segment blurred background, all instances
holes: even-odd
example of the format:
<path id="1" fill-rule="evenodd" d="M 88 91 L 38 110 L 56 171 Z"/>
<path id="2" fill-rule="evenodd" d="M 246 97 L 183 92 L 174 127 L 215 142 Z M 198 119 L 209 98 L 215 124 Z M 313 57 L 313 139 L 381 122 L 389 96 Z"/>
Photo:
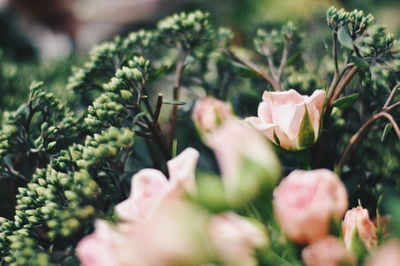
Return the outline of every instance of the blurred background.
<path id="1" fill-rule="evenodd" d="M 392 33 L 398 33 L 400 24 L 400 1 L 396 0 L 232 0 L 66 0 L 0 0 L 0 47 L 8 56 L 21 60 L 37 59 L 47 61 L 57 58 L 62 58 L 74 53 L 85 54 L 94 44 L 109 39 L 118 34 L 122 36 L 135 29 L 151 27 L 161 18 L 171 13 L 186 10 L 200 9 L 210 12 L 214 21 L 218 24 L 234 29 L 237 41 L 241 42 L 246 40 L 247 34 L 252 34 L 258 25 L 267 23 L 273 25 L 291 20 L 302 27 L 311 27 L 318 31 L 320 26 L 324 27 L 325 12 L 328 7 L 333 5 L 350 9 L 361 9 L 367 12 L 373 12 L 379 24 L 385 25 Z"/>

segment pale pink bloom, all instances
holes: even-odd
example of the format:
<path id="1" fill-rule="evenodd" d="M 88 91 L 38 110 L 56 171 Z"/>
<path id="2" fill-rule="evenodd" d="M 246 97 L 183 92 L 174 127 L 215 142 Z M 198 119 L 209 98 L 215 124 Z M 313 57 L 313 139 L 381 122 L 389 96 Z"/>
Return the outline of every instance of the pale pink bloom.
<path id="1" fill-rule="evenodd" d="M 259 104 L 257 117 L 250 117 L 245 119 L 274 143 L 278 144 L 275 139 L 274 134 L 279 140 L 279 145 L 283 148 L 289 150 L 296 150 L 306 148 L 304 145 L 312 145 L 318 138 L 320 129 L 325 97 L 325 92 L 322 90 L 317 90 L 310 96 L 301 95 L 296 91 L 292 89 L 291 90 L 282 92 L 271 92 L 265 91 L 263 95 L 263 101 Z M 312 135 L 308 135 L 301 131 L 301 126 L 305 118 L 308 112 Z M 313 137 L 312 143 L 302 143 L 303 138 L 310 138 Z"/>
<path id="2" fill-rule="evenodd" d="M 163 200 L 168 197 L 181 197 L 186 193 L 191 193 L 195 192 L 195 170 L 199 154 L 194 148 L 187 148 L 178 156 L 171 160 L 167 163 L 169 174 L 169 181 L 161 171 L 154 169 L 143 169 L 133 176 L 130 197 L 116 206 L 116 211 L 120 219 L 127 221 L 139 221 L 143 219 L 147 219 L 158 207 Z"/>
<path id="3" fill-rule="evenodd" d="M 368 266 L 400 266 L 400 241 L 392 239 L 385 243 L 381 248 L 376 251 L 371 253 L 369 257 L 367 257 L 365 265 Z"/>
<path id="4" fill-rule="evenodd" d="M 96 221 L 96 229 L 94 233 L 86 237 L 79 243 L 76 251 L 79 258 L 84 266 L 151 266 L 200 265 L 212 260 L 206 245 L 203 232 L 208 218 L 207 214 L 193 206 L 182 201 L 170 199 L 166 199 L 155 213 L 145 221 L 137 222 L 123 222 L 114 226 L 102 221 Z"/>
<path id="5" fill-rule="evenodd" d="M 144 265 L 140 257 L 136 254 L 135 250 L 131 250 L 130 242 L 125 235 L 118 231 L 105 221 L 97 220 L 95 223 L 95 232 L 83 238 L 77 246 L 76 253 L 83 266 L 117 266 L 122 265 L 121 262 L 125 258 L 131 257 L 131 261 L 129 265 Z"/>
<path id="6" fill-rule="evenodd" d="M 346 249 L 340 240 L 332 236 L 328 236 L 310 245 L 303 249 L 302 253 L 302 257 L 304 262 L 307 266 L 332 266 L 351 265 L 355 265 L 356 261 L 355 255 L 350 251 Z"/>
<path id="7" fill-rule="evenodd" d="M 275 185 L 280 175 L 280 164 L 272 148 L 262 135 L 253 128 L 242 121 L 236 120 L 228 120 L 218 129 L 206 137 L 206 142 L 215 153 L 222 173 L 224 186 L 228 199 L 236 203 L 245 201 L 255 197 L 267 186 L 271 187 Z"/>
<path id="8" fill-rule="evenodd" d="M 358 235 L 368 250 L 370 250 L 376 247 L 378 242 L 377 235 L 377 228 L 369 218 L 368 210 L 367 210 L 359 206 L 346 212 L 343 223 L 342 224 L 344 239 L 347 248 L 350 249 L 352 248 L 352 245 L 354 234 L 358 233 Z"/>
<path id="9" fill-rule="evenodd" d="M 192 118 L 197 128 L 202 135 L 209 133 L 213 131 L 220 126 L 223 122 L 229 118 L 234 117 L 234 115 L 231 106 L 227 103 L 212 97 L 204 97 L 196 102 L 194 109 L 193 108 Z"/>
<path id="10" fill-rule="evenodd" d="M 274 194 L 273 204 L 275 216 L 283 231 L 293 241 L 299 243 L 312 243 L 327 236 L 329 232 L 330 218 L 340 219 L 346 211 L 348 206 L 348 198 L 345 186 L 336 174 L 329 170 L 324 169 L 310 171 L 296 170 L 290 173 L 287 177 L 283 179 L 279 186 L 274 189 Z"/>
<path id="11" fill-rule="evenodd" d="M 240 216 L 232 212 L 212 216 L 209 222 L 208 227 L 211 242 L 216 251 L 218 257 L 224 264 L 222 265 L 239 266 L 252 266 L 258 265 L 255 255 L 255 250 L 258 249 L 265 248 L 268 244 L 268 239 L 265 231 L 262 226 L 254 223 L 248 219 Z"/>

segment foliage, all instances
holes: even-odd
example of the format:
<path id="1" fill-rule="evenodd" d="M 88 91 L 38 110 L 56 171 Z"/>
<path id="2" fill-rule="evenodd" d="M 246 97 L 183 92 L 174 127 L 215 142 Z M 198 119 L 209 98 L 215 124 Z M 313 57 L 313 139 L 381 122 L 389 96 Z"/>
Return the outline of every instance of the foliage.
<path id="1" fill-rule="evenodd" d="M 302 42 L 306 37 L 290 22 L 277 29 L 259 28 L 253 41 L 254 49 L 232 46 L 232 31 L 213 26 L 209 19 L 209 14 L 198 11 L 173 15 L 159 22 L 156 29 L 138 31 L 99 45 L 93 49 L 88 60 L 83 66 L 73 69 L 66 88 L 72 96 L 65 98 L 59 91 L 64 88 L 47 81 L 43 84 L 53 89 L 46 90 L 42 83 L 32 82 L 26 103 L 8 101 L 2 97 L 0 107 L 9 110 L 21 106 L 14 112 L 6 112 L 0 134 L 0 177 L 5 185 L 12 188 L 8 206 L 0 214 L 7 217 L 0 220 L 0 265 L 39 265 L 76 263 L 74 249 L 79 240 L 93 230 L 93 221 L 98 218 L 116 221 L 112 208 L 128 196 L 129 177 L 140 168 L 152 166 L 167 173 L 166 162 L 185 146 L 195 146 L 207 155 L 211 153 L 196 135 L 193 124 L 188 118 L 195 98 L 209 95 L 232 103 L 237 115 L 243 117 L 256 114 L 256 107 L 264 90 L 283 91 L 293 88 L 303 93 L 310 93 L 316 89 L 325 89 L 327 95 L 325 107 L 324 128 L 318 141 L 310 150 L 306 144 L 303 151 L 292 153 L 276 148 L 285 167 L 285 174 L 295 168 L 335 168 L 346 181 L 352 200 L 361 202 L 371 209 L 376 209 L 377 198 L 391 188 L 398 192 L 400 188 L 396 175 L 400 170 L 392 155 L 400 150 L 400 144 L 394 140 L 397 126 L 395 119 L 399 100 L 397 94 L 400 66 L 400 41 L 380 27 L 372 26 L 374 18 L 357 10 L 351 12 L 330 8 L 327 12 L 327 22 L 332 34 L 332 55 L 322 57 L 319 64 L 312 64 L 305 54 Z M 268 254 L 260 254 L 260 260 L 273 264 L 282 263 L 298 265 L 296 247 L 281 235 L 280 230 L 271 217 L 271 211 L 258 206 L 256 201 L 254 209 L 238 211 L 268 221 L 272 246 Z M 16 63 L 0 64 L 0 73 L 8 83 L 0 83 L 0 89 L 12 90 L 18 87 L 18 94 L 23 94 L 27 84 L 21 85 L 19 76 L 14 77 Z M 199 183 L 207 186 L 209 182 L 217 192 L 220 185 L 214 178 L 217 173 L 214 157 L 210 156 L 199 163 L 205 177 Z M 207 197 L 200 199 L 219 211 L 220 206 Z M 394 130 L 388 132 L 388 125 L 378 122 L 384 117 Z M 362 142 L 371 128 L 380 130 L 374 131 Z M 378 156 L 387 167 L 375 161 Z M 361 155 L 373 153 L 373 158 Z"/>

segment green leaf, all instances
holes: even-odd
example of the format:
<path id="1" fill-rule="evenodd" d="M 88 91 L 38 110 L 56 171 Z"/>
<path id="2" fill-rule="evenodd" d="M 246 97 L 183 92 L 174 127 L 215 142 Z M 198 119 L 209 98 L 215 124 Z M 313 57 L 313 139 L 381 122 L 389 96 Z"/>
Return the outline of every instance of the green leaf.
<path id="1" fill-rule="evenodd" d="M 353 50 L 353 41 L 351 37 L 345 27 L 341 26 L 338 31 L 338 40 L 341 45 L 348 49 Z"/>
<path id="2" fill-rule="evenodd" d="M 171 100 L 167 101 L 163 101 L 163 104 L 176 105 L 185 105 L 186 103 L 186 102 Z"/>
<path id="3" fill-rule="evenodd" d="M 387 123 L 382 133 L 381 140 L 382 143 L 386 138 L 387 134 L 389 133 L 392 128 L 393 127 L 391 123 Z"/>
<path id="4" fill-rule="evenodd" d="M 299 141 L 299 149 L 304 149 L 309 147 L 313 145 L 315 141 L 315 135 L 314 130 L 312 126 L 311 120 L 306 106 L 304 104 L 305 109 L 305 113 L 303 119 L 301 123 L 298 137 Z"/>
<path id="5" fill-rule="evenodd" d="M 358 258 L 364 258 L 368 253 L 367 247 L 365 245 L 358 232 L 357 227 L 356 227 L 352 234 L 352 237 L 350 247 L 352 251 L 356 254 Z"/>
<path id="6" fill-rule="evenodd" d="M 342 238 L 342 231 L 341 222 L 339 220 L 332 217 L 330 219 L 330 223 L 329 230 L 330 234 L 340 238 L 341 236 Z"/>
<path id="7" fill-rule="evenodd" d="M 350 57 L 351 63 L 352 61 L 355 65 L 361 67 L 359 68 L 364 68 L 368 69 L 369 67 L 369 66 L 368 62 L 363 59 L 359 57 L 353 56 Z"/>
<path id="8" fill-rule="evenodd" d="M 348 108 L 350 106 L 356 101 L 358 100 L 359 96 L 359 95 L 357 92 L 356 94 L 352 94 L 347 96 L 342 97 L 336 100 L 332 103 L 332 106 L 343 110 L 344 109 Z"/>

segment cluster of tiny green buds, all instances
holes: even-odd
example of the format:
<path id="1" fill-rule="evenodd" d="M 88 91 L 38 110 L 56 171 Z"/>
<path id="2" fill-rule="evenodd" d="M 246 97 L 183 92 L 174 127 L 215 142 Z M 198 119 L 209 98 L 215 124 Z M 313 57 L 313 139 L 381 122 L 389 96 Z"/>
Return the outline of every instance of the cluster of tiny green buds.
<path id="1" fill-rule="evenodd" d="M 374 23 L 374 18 L 371 14 L 365 15 L 363 11 L 355 10 L 349 12 L 342 9 L 339 10 L 332 6 L 327 12 L 327 22 L 329 26 L 334 32 L 338 31 L 340 27 L 344 26 L 348 27 L 351 34 L 350 35 L 354 38 L 363 34 L 368 27 Z"/>
<path id="2" fill-rule="evenodd" d="M 37 248 L 38 242 L 34 238 L 28 237 L 30 236 L 28 231 L 24 229 L 20 229 L 15 231 L 13 235 L 9 237 L 11 244 L 11 251 L 10 255 L 4 258 L 4 262 L 11 266 L 24 265 L 46 266 L 50 265 L 50 259 L 47 253 L 44 252 Z"/>
<path id="3" fill-rule="evenodd" d="M 386 56 L 394 55 L 396 54 L 391 52 L 392 48 L 396 49 L 394 48 L 395 41 L 393 34 L 386 34 L 384 27 L 373 27 L 368 35 L 361 39 L 359 46 L 360 48 L 360 52 L 366 57 L 372 57 L 378 59 L 387 59 Z"/>
<path id="4" fill-rule="evenodd" d="M 123 41 L 122 44 L 123 49 L 125 49 L 128 54 L 145 56 L 146 57 L 150 56 L 151 53 L 154 52 L 152 48 L 156 45 L 159 38 L 158 33 L 154 31 L 142 30 L 138 30 L 140 31 L 130 33 Z"/>
<path id="5" fill-rule="evenodd" d="M 77 68 L 73 69 L 73 75 L 69 77 L 67 88 L 68 89 L 76 91 L 82 91 L 99 88 L 99 84 L 95 81 L 99 78 L 101 79 L 107 72 L 111 72 L 115 69 L 113 60 L 116 56 L 117 50 L 117 41 L 114 42 L 109 42 L 103 43 L 97 46 L 91 51 L 90 56 L 90 60 L 81 68 Z"/>
<path id="6" fill-rule="evenodd" d="M 178 44 L 184 49 L 190 49 L 202 43 L 202 42 L 210 39 L 212 32 L 209 23 L 209 14 L 199 11 L 195 11 L 190 13 L 185 13 L 175 14 L 160 21 L 158 25 L 158 29 L 160 30 L 160 34 L 165 43 L 169 46 L 174 46 Z"/>
<path id="7" fill-rule="evenodd" d="M 280 49 L 283 45 L 287 45 L 288 48 L 293 48 L 294 45 L 299 46 L 301 39 L 301 37 L 297 29 L 292 22 L 289 22 L 283 26 L 280 30 L 272 30 L 268 32 L 263 29 L 258 29 L 254 40 L 254 44 L 256 51 L 263 55 L 268 56 L 272 56 L 276 50 Z"/>

